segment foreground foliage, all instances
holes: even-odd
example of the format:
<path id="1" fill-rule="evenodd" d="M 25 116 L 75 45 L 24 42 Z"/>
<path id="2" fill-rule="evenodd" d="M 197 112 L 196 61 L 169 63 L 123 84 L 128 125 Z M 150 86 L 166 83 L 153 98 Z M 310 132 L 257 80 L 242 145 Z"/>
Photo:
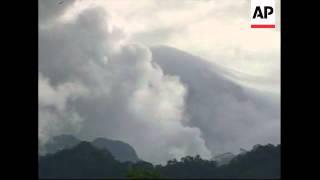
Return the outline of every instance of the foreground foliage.
<path id="1" fill-rule="evenodd" d="M 120 162 L 115 159 L 112 154 L 105 150 L 103 151 L 98 149 L 88 142 L 83 142 L 78 145 L 70 149 L 61 150 L 54 154 L 40 157 L 39 162 L 39 176 L 42 178 L 96 178 L 117 177 L 140 178 L 280 178 L 280 145 L 275 146 L 270 144 L 268 145 L 256 145 L 251 151 L 238 155 L 234 158 L 226 165 L 218 166 L 216 161 L 202 159 L 199 155 L 194 157 L 190 156 L 183 157 L 179 161 L 175 159 L 168 161 L 166 165 L 154 165 L 144 161 L 140 161 L 135 163 L 131 162 Z"/>

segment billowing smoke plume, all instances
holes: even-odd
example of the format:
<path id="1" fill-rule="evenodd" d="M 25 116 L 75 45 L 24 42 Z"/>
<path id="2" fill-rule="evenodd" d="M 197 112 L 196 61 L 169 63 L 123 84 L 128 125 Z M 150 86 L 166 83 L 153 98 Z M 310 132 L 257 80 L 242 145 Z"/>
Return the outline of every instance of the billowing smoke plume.
<path id="1" fill-rule="evenodd" d="M 129 44 L 124 41 L 124 33 L 110 24 L 109 17 L 103 9 L 97 8 L 88 8 L 68 19 L 58 18 L 72 7 L 71 2 L 61 9 L 46 11 L 53 4 L 48 1 L 40 1 L 39 50 L 39 135 L 40 143 L 44 142 L 52 136 L 64 133 L 70 133 L 88 139 L 99 137 L 105 137 L 122 140 L 132 145 L 142 159 L 153 162 L 162 163 L 171 158 L 178 158 L 182 156 L 199 154 L 208 159 L 211 155 L 205 144 L 200 130 L 195 127 L 189 127 L 185 125 L 188 121 L 188 116 L 185 110 L 185 98 L 187 94 L 187 88 L 183 85 L 178 77 L 165 74 L 161 68 L 153 61 L 151 51 L 145 46 L 138 44 Z"/>

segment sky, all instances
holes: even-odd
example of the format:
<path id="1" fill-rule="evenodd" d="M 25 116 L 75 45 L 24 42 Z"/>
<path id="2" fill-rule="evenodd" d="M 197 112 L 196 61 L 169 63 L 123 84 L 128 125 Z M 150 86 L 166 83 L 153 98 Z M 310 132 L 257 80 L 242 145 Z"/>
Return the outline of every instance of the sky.
<path id="1" fill-rule="evenodd" d="M 40 146 L 53 136 L 61 134 L 73 134 L 87 140 L 103 137 L 125 141 L 133 146 L 142 159 L 155 163 L 164 163 L 169 159 L 198 154 L 208 159 L 220 153 L 229 152 L 237 153 L 240 148 L 250 149 L 254 145 L 260 143 L 280 143 L 280 3 L 276 0 L 276 29 L 250 29 L 250 1 L 246 0 L 233 1 L 229 0 L 129 0 L 66 0 L 62 2 L 54 0 L 39 0 L 39 134 Z"/>

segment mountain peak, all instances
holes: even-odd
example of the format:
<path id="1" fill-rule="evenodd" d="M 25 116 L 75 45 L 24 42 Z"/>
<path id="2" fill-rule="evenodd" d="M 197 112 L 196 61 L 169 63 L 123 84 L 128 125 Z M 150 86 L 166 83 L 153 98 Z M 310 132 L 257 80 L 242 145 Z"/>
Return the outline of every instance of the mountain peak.
<path id="1" fill-rule="evenodd" d="M 63 134 L 61 135 L 55 136 L 46 143 L 42 148 L 44 152 L 44 153 L 39 154 L 41 155 L 48 154 L 46 153 L 52 154 L 65 149 L 69 149 L 75 147 L 75 146 L 79 146 L 83 148 L 89 148 L 89 146 L 93 146 L 98 149 L 110 152 L 114 157 L 117 160 L 123 162 L 128 161 L 135 162 L 140 161 L 134 148 L 128 144 L 124 142 L 116 140 L 113 140 L 101 137 L 97 138 L 91 142 L 83 141 L 70 134 Z"/>

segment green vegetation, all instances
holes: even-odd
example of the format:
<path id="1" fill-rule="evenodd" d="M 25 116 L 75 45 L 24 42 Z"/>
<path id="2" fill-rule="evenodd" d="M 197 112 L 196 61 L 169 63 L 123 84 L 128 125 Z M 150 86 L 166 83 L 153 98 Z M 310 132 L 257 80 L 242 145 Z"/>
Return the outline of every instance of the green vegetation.
<path id="1" fill-rule="evenodd" d="M 243 154 L 240 154 L 230 161 L 230 163 L 222 166 L 217 166 L 217 163 L 214 161 L 204 160 L 199 157 L 201 156 L 192 157 L 188 156 L 183 158 L 179 161 L 173 160 L 169 161 L 165 166 L 157 166 L 157 170 L 165 177 L 174 178 L 182 178 L 186 177 L 201 178 L 280 178 L 280 145 L 276 146 L 270 144 L 265 146 L 259 145 L 254 146 L 253 150 Z"/>

